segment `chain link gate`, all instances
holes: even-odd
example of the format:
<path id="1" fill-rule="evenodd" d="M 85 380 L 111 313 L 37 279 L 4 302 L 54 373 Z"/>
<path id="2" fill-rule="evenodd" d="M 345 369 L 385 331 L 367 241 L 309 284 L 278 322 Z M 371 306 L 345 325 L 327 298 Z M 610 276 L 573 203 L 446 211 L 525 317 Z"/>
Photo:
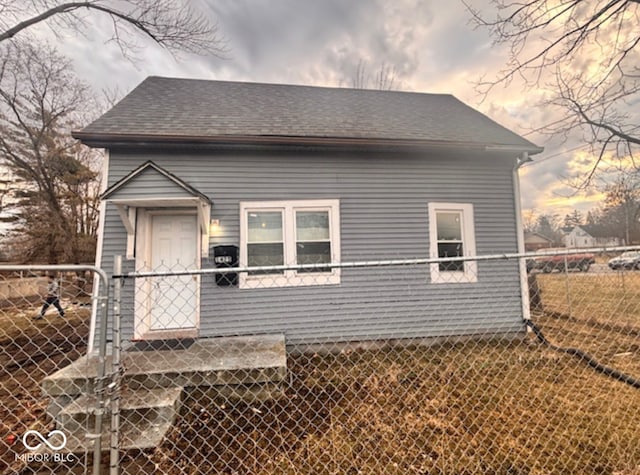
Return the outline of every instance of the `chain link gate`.
<path id="1" fill-rule="evenodd" d="M 0 473 L 99 473 L 100 468 L 101 438 L 95 435 L 102 431 L 102 413 L 104 408 L 106 347 L 101 344 L 97 355 L 91 358 L 86 357 L 92 346 L 93 337 L 90 333 L 92 308 L 106 324 L 108 283 L 105 272 L 95 267 L 80 265 L 0 265 L 0 356 L 2 367 L 0 398 L 1 429 L 0 452 Z M 96 375 L 89 386 L 81 378 L 64 379 L 57 376 L 73 366 L 82 373 Z"/>
<path id="2" fill-rule="evenodd" d="M 130 263 L 115 272 L 114 370 L 118 397 L 111 416 L 115 423 L 113 473 L 330 474 L 603 473 L 633 475 L 640 474 L 640 429 L 636 419 L 640 410 L 640 272 L 634 265 L 609 268 L 612 257 L 637 248 L 589 249 L 591 257 L 578 259 L 570 251 L 441 259 L 421 259 L 223 269 L 176 265 L 135 272 Z M 449 282 L 425 299 L 433 270 L 462 272 L 467 262 L 474 262 L 472 282 Z M 188 332 L 194 297 L 199 309 L 200 334 Z M 328 272 L 341 269 L 341 285 L 331 287 Z M 290 277 L 298 284 L 303 276 L 307 286 L 281 286 Z M 242 280 L 252 277 L 261 284 L 242 288 Z M 350 338 L 326 337 L 334 327 Z M 520 269 L 528 268 L 528 280 L 521 281 Z M 220 285 L 222 275 L 238 285 Z M 159 331 L 160 339 L 139 339 Z M 344 296 L 337 291 L 359 284 Z"/>

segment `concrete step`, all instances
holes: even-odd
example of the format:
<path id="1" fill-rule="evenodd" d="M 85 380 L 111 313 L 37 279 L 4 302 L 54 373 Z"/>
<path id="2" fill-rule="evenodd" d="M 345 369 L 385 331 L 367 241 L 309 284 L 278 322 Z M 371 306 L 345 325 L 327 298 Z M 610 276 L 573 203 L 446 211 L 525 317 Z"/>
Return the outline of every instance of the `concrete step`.
<path id="1" fill-rule="evenodd" d="M 282 396 L 286 372 L 286 351 L 284 335 L 262 335 L 257 336 L 202 339 L 183 342 L 173 347 L 167 342 L 141 343 L 122 353 L 122 366 L 125 370 L 121 380 L 123 391 L 120 402 L 120 433 L 119 448 L 125 449 L 157 447 L 179 413 L 184 395 L 205 394 L 207 399 L 241 400 L 247 402 L 264 401 Z M 41 387 L 44 396 L 49 398 L 48 412 L 68 439 L 65 452 L 80 452 L 93 447 L 93 441 L 86 438 L 86 434 L 94 431 L 96 417 L 94 392 L 98 360 L 97 356 L 89 356 L 80 359 L 43 380 Z M 107 409 L 103 417 L 102 450 L 108 450 L 110 443 L 109 429 L 111 415 Z M 106 358 L 107 373 L 111 371 L 111 357 Z"/>
<path id="2" fill-rule="evenodd" d="M 132 388 L 151 388 L 179 386 L 189 387 L 266 384 L 284 381 L 286 377 L 286 351 L 284 335 L 260 335 L 256 336 L 213 338 L 196 340 L 188 346 L 175 349 L 167 349 L 161 345 L 158 349 L 152 347 L 141 349 L 137 348 L 122 353 L 122 362 L 125 369 L 122 383 Z M 44 395 L 53 398 L 49 413 L 55 416 L 69 400 L 83 394 L 93 393 L 97 371 L 98 357 L 88 356 L 80 359 L 43 380 L 41 387 Z M 111 357 L 106 362 L 108 372 L 111 367 Z"/>
<path id="3" fill-rule="evenodd" d="M 183 390 L 181 387 L 151 389 L 125 390 L 120 399 L 120 439 L 119 446 L 123 449 L 138 449 L 155 447 L 159 445 L 163 437 L 174 422 L 181 406 Z M 80 452 L 93 446 L 91 441 L 86 439 L 86 434 L 94 431 L 96 417 L 95 410 L 96 403 L 95 397 L 85 395 L 78 398 L 59 411 L 56 418 L 57 428 L 65 434 L 68 440 L 65 451 L 72 452 Z M 109 435 L 111 412 L 107 409 L 103 415 L 102 449 L 107 451 L 110 442 Z"/>

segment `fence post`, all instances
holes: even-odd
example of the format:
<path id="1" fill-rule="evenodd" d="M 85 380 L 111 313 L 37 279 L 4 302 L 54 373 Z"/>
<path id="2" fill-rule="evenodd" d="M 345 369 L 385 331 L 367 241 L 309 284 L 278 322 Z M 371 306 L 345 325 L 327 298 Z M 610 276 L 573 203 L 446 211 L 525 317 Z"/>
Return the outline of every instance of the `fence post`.
<path id="1" fill-rule="evenodd" d="M 570 291 L 569 278 L 569 269 L 567 255 L 564 255 L 564 263 L 565 285 L 567 298 L 568 312 L 568 316 L 572 316 L 572 304 Z"/>
<path id="2" fill-rule="evenodd" d="M 94 433 L 94 447 L 93 470 L 94 475 L 100 475 L 101 448 L 102 426 L 102 419 L 104 412 L 104 393 L 105 387 L 104 383 L 106 372 L 106 345 L 108 310 L 108 295 L 109 284 L 103 272 L 101 277 L 103 281 L 102 286 L 103 291 L 99 293 L 100 325 L 97 371 L 94 390 L 96 395 L 96 409 Z"/>
<path id="3" fill-rule="evenodd" d="M 112 388 L 111 411 L 110 463 L 110 475 L 118 475 L 119 471 L 119 447 L 120 411 L 119 409 L 121 365 L 120 359 L 121 341 L 120 329 L 121 317 L 121 297 L 122 277 L 120 277 L 122 272 L 122 256 L 118 255 L 114 257 L 113 277 L 117 277 L 114 280 L 114 301 L 113 306 L 114 316 L 112 324 L 112 371 L 113 377 Z"/>

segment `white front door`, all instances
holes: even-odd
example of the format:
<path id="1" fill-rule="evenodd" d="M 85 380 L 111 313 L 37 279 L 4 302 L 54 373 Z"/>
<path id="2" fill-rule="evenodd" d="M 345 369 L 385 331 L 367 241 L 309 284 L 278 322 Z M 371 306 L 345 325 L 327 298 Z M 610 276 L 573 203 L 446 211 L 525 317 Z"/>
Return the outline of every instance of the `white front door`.
<path id="1" fill-rule="evenodd" d="M 193 214 L 149 214 L 148 271 L 160 274 L 146 279 L 144 291 L 147 295 L 146 310 L 143 322 L 137 333 L 141 338 L 177 338 L 187 336 L 196 336 L 199 317 L 199 277 L 190 275 L 182 276 L 160 275 L 165 272 L 199 269 L 199 253 L 197 216 Z"/>

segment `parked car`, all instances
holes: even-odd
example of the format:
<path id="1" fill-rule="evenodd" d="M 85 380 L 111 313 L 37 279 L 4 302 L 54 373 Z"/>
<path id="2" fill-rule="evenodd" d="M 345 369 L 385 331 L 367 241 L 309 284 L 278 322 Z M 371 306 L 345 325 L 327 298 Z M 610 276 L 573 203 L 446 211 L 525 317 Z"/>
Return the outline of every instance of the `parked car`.
<path id="1" fill-rule="evenodd" d="M 565 265 L 567 269 L 577 269 L 583 272 L 587 272 L 591 265 L 595 263 L 595 258 L 593 254 L 577 252 L 575 253 L 535 257 L 535 268 L 541 270 L 542 272 L 549 273 L 555 270 L 565 270 Z M 537 252 L 541 253 L 568 251 L 565 248 L 559 248 L 555 249 L 542 249 Z"/>
<path id="2" fill-rule="evenodd" d="M 640 251 L 627 251 L 619 256 L 612 259 L 608 261 L 608 267 L 614 270 L 623 269 L 640 269 Z"/>
<path id="3" fill-rule="evenodd" d="M 535 259 L 529 258 L 525 260 L 526 264 L 526 269 L 527 273 L 529 273 L 536 268 L 536 264 Z"/>

